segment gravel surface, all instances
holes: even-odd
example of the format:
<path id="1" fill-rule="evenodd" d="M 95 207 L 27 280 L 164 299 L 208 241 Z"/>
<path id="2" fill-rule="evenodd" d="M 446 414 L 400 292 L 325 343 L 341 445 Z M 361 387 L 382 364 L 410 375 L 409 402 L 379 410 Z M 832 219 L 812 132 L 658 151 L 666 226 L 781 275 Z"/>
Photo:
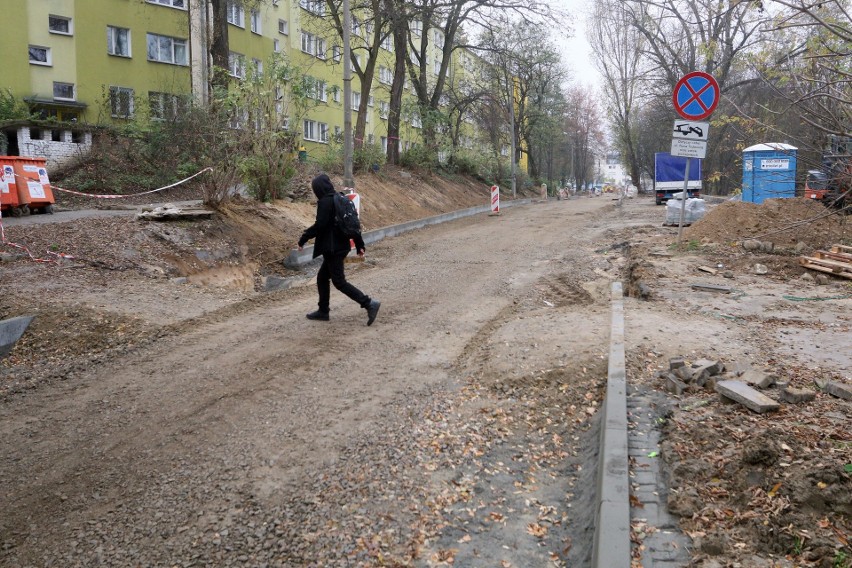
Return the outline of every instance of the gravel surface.
<path id="1" fill-rule="evenodd" d="M 508 209 L 499 217 L 477 216 L 397 236 L 369 248 L 367 262 L 347 266 L 349 280 L 383 302 L 377 322 L 368 329 L 364 312 L 333 290 L 331 322 L 306 321 L 317 300 L 312 284 L 263 295 L 252 285 L 261 270 L 280 270 L 275 262 L 310 216 L 310 207 L 294 204 L 284 225 L 272 210 L 231 212 L 209 223 L 151 227 L 114 219 L 18 233 L 43 251 L 53 242 L 73 244 L 77 259 L 42 265 L 21 258 L 0 264 L 0 318 L 36 312 L 37 320 L 0 369 L 0 478 L 8 480 L 0 494 L 0 564 L 10 566 L 436 566 L 507 567 L 588 566 L 591 551 L 598 417 L 606 377 L 611 281 L 622 278 L 632 295 L 625 303 L 628 381 L 662 391 L 657 373 L 673 357 L 713 357 L 774 370 L 802 387 L 821 377 L 850 382 L 848 285 L 803 281 L 794 253 L 750 254 L 705 234 L 708 244 L 681 253 L 669 248 L 677 231 L 660 226 L 663 212 L 647 199 L 628 200 L 620 207 L 605 197 L 541 203 Z M 820 392 L 813 404 L 786 405 L 781 413 L 757 416 L 702 390 L 671 397 L 674 410 L 664 428 L 663 456 L 676 489 L 695 489 L 693 500 L 674 503 L 693 542 L 695 567 L 812 566 L 842 568 L 848 549 L 849 505 L 849 403 Z M 756 485 L 745 484 L 750 435 L 779 444 Z M 736 293 L 725 295 L 691 290 L 694 281 L 729 283 Z M 735 278 L 702 274 L 696 267 L 722 264 Z M 771 267 L 767 276 L 752 273 L 755 261 Z M 635 564 L 641 565 L 641 539 L 635 534 Z M 806 303 L 785 298 L 841 298 Z M 190 274 L 189 284 L 170 279 Z"/>

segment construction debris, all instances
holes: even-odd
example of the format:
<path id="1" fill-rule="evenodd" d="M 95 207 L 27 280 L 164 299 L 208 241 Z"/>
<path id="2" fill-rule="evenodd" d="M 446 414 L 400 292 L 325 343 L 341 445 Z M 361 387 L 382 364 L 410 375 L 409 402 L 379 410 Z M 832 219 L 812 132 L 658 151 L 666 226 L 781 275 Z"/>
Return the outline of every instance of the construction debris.
<path id="1" fill-rule="evenodd" d="M 734 380 L 726 380 L 717 383 L 715 389 L 720 395 L 740 403 L 756 413 L 763 413 L 771 411 L 775 411 L 780 408 L 780 404 L 767 396 L 752 388 L 740 381 Z"/>
<path id="2" fill-rule="evenodd" d="M 838 276 L 852 280 L 852 247 L 837 244 L 832 246 L 830 251 L 820 250 L 815 251 L 812 256 L 801 256 L 799 259 L 800 264 L 809 269 Z"/>
<path id="3" fill-rule="evenodd" d="M 166 204 L 148 211 L 142 211 L 136 215 L 136 219 L 141 220 L 153 220 L 157 221 L 176 220 L 201 219 L 207 219 L 211 218 L 215 212 L 203 209 L 183 209 L 172 204 Z"/>

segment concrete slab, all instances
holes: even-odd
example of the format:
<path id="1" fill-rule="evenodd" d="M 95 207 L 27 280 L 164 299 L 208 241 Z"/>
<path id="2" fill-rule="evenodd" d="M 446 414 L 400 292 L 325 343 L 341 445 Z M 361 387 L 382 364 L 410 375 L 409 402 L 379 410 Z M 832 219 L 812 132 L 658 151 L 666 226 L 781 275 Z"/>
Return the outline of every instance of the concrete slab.
<path id="1" fill-rule="evenodd" d="M 1 321 L 0 322 L 0 359 L 6 357 L 11 351 L 15 344 L 25 331 L 35 316 L 21 316 Z"/>
<path id="2" fill-rule="evenodd" d="M 745 406 L 754 412 L 761 413 L 778 410 L 781 405 L 767 396 L 752 388 L 740 381 L 730 380 L 717 382 L 716 389 L 720 394 Z"/>

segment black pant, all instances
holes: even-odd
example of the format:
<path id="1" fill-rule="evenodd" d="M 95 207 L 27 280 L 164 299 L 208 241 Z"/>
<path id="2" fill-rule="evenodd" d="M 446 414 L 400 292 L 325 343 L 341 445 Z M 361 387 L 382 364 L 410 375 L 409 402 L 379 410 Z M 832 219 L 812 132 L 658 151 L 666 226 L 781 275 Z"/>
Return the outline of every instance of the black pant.
<path id="1" fill-rule="evenodd" d="M 317 275 L 317 287 L 319 295 L 318 309 L 323 312 L 329 312 L 330 290 L 330 282 L 334 284 L 335 288 L 344 294 L 364 308 L 368 306 L 372 299 L 353 285 L 346 281 L 344 270 L 344 260 L 347 254 L 323 253 L 323 262 Z"/>

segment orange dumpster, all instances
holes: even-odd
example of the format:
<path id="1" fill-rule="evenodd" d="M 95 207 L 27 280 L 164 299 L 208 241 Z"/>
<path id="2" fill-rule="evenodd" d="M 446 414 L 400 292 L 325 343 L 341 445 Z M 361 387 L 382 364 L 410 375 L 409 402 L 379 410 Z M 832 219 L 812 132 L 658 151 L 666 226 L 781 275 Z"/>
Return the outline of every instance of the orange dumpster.
<path id="1" fill-rule="evenodd" d="M 14 165 L 18 186 L 19 199 L 21 207 L 25 209 L 24 214 L 28 214 L 26 209 L 33 213 L 37 212 L 53 214 L 55 202 L 46 169 L 46 160 L 42 158 L 16 157 Z"/>
<path id="2" fill-rule="evenodd" d="M 4 216 L 12 216 L 17 217 L 22 214 L 18 192 L 17 183 L 14 173 L 14 161 L 17 157 L 9 156 L 0 156 L 0 213 Z"/>

